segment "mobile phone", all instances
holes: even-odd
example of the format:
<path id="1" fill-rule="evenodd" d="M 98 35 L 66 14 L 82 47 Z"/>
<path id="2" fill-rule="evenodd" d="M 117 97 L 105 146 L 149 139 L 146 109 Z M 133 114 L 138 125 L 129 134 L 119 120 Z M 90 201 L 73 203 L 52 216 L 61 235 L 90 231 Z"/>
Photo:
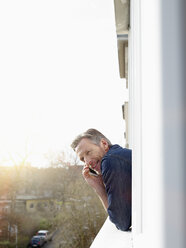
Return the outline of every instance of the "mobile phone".
<path id="1" fill-rule="evenodd" d="M 89 174 L 94 176 L 98 176 L 98 175 L 93 169 L 89 168 Z"/>

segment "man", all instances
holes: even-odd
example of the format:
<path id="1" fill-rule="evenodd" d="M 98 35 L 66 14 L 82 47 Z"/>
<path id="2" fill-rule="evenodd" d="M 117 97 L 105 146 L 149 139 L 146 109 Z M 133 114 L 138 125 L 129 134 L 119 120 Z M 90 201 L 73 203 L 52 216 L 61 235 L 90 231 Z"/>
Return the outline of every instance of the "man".
<path id="1" fill-rule="evenodd" d="M 123 148 L 118 145 L 112 145 L 110 141 L 101 133 L 95 129 L 90 129 L 76 137 L 71 146 L 85 165 L 82 172 L 83 176 L 86 181 L 95 191 L 98 195 L 105 209 L 108 213 L 110 220 L 115 224 L 117 228 L 123 231 L 129 230 L 131 223 L 131 169 L 131 150 Z M 93 170 L 97 175 L 92 174 L 89 170 Z"/>

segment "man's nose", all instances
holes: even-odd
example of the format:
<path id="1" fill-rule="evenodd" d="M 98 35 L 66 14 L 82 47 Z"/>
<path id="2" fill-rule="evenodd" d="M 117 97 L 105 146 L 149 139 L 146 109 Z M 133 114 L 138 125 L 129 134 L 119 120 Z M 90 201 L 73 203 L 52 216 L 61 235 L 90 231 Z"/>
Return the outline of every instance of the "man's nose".
<path id="1" fill-rule="evenodd" d="M 85 158 L 85 164 L 88 166 L 92 165 L 91 164 L 91 160 L 87 158 Z"/>

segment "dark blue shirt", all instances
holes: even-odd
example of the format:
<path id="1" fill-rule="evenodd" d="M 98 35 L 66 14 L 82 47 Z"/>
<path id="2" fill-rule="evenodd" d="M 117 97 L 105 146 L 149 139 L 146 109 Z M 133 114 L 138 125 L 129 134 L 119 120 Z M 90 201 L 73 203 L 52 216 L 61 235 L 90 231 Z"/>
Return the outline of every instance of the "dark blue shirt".
<path id="1" fill-rule="evenodd" d="M 130 149 L 123 148 L 118 145 L 113 145 L 106 154 L 103 158 L 101 164 L 101 169 L 103 181 L 105 185 L 108 199 L 108 214 L 111 221 L 115 224 L 117 228 L 123 231 L 127 231 L 131 225 L 131 199 L 132 177 L 132 153 Z"/>

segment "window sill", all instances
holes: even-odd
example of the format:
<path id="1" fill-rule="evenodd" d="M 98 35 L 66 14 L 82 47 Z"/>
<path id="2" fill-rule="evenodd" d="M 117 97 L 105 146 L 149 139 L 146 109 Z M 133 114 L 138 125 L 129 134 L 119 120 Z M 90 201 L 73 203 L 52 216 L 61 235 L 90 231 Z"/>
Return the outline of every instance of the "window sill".
<path id="1" fill-rule="evenodd" d="M 132 246 L 132 232 L 130 231 L 125 232 L 118 230 L 112 222 L 111 223 L 108 217 L 97 235 L 92 244 L 90 247 L 91 248 L 98 248 L 102 247 L 113 248 L 113 247 L 118 248 L 131 248 Z"/>

